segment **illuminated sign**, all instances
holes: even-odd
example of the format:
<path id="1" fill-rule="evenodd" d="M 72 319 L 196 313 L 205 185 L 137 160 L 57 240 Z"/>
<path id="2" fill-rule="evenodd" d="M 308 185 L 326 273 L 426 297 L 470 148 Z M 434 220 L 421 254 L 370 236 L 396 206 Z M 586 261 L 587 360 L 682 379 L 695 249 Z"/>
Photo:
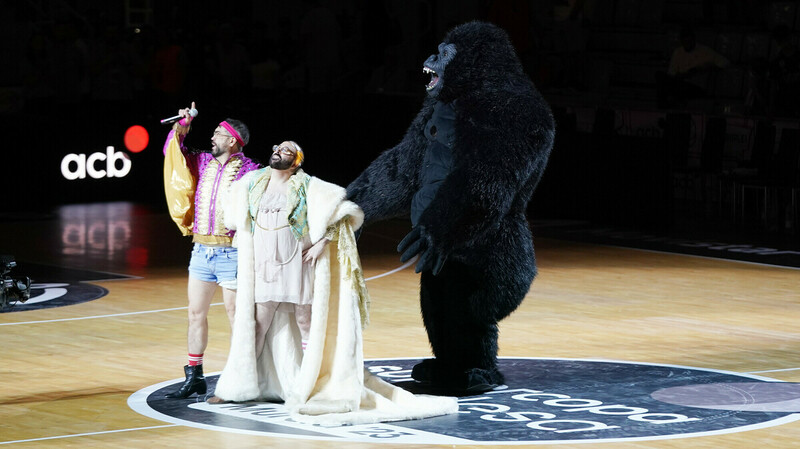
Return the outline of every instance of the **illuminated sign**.
<path id="1" fill-rule="evenodd" d="M 69 180 L 84 179 L 88 176 L 94 179 L 109 178 L 122 178 L 130 172 L 132 163 L 128 154 L 120 151 L 115 151 L 114 146 L 107 146 L 106 152 L 96 152 L 89 155 L 71 153 L 66 155 L 61 162 L 61 172 L 65 179 Z M 127 130 L 124 136 L 124 141 L 127 149 L 132 152 L 137 153 L 145 149 L 149 142 L 149 136 L 145 128 L 135 124 Z"/>
<path id="2" fill-rule="evenodd" d="M 131 161 L 128 155 L 122 152 L 115 152 L 114 146 L 107 146 L 106 153 L 98 152 L 89 155 L 81 154 L 68 154 L 61 160 L 61 171 L 64 178 L 69 180 L 84 179 L 88 176 L 95 179 L 120 177 L 124 177 L 130 172 L 131 166 Z M 98 169 L 97 161 L 105 161 L 105 169 Z M 117 162 L 121 162 L 121 168 L 117 168 Z"/>
<path id="3" fill-rule="evenodd" d="M 140 152 L 146 148 L 149 142 L 149 135 L 145 128 L 139 125 L 134 125 L 127 130 L 124 136 L 125 145 L 128 150 L 134 153 Z"/>

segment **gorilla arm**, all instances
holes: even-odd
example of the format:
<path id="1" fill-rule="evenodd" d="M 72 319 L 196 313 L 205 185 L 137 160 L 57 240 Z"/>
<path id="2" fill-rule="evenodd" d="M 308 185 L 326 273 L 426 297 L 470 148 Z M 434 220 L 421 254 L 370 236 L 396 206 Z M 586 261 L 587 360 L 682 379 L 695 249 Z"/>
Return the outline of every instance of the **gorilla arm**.
<path id="1" fill-rule="evenodd" d="M 365 215 L 365 224 L 402 215 L 409 211 L 412 197 L 419 187 L 418 174 L 426 146 L 426 142 L 423 133 L 424 116 L 432 111 L 432 105 L 423 108 L 409 127 L 403 140 L 396 146 L 384 152 L 369 165 L 347 188 L 347 198 L 360 206 Z"/>
<path id="2" fill-rule="evenodd" d="M 416 179 L 416 169 L 407 159 L 409 152 L 406 148 L 409 144 L 404 140 L 397 146 L 384 152 L 367 167 L 347 188 L 347 196 L 349 200 L 359 205 L 365 214 L 365 223 L 386 219 L 401 215 L 408 211 L 417 184 Z"/>

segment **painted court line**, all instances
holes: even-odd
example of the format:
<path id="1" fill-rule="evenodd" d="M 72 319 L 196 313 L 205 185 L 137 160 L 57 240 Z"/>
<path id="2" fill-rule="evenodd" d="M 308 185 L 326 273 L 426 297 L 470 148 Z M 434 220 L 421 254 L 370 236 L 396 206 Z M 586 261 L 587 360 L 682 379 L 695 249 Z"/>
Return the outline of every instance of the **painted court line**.
<path id="1" fill-rule="evenodd" d="M 415 263 L 419 256 L 416 256 L 404 264 L 390 271 L 374 276 L 365 279 L 365 281 L 369 281 L 391 275 L 403 270 Z"/>
<path id="2" fill-rule="evenodd" d="M 178 427 L 178 424 L 169 424 L 167 425 L 122 429 L 106 431 L 95 432 L 76 434 L 63 435 L 30 439 L 0 442 L 0 445 L 9 444 L 32 442 L 67 438 L 99 435 L 117 433 L 133 431 L 158 429 L 161 428 Z"/>
<path id="3" fill-rule="evenodd" d="M 91 316 L 59 319 L 35 321 L 4 323 L 0 323 L 0 326 L 5 326 L 31 324 L 74 321 L 101 318 L 105 318 L 137 315 L 189 309 L 186 307 L 178 307 L 176 308 L 172 308 L 134 312 L 129 312 L 114 314 Z M 368 281 L 380 278 L 394 274 L 407 268 L 413 264 L 418 259 L 415 257 L 399 267 L 384 273 L 364 279 Z M 224 303 L 214 303 L 210 306 L 216 306 L 221 305 Z"/>
<path id="4" fill-rule="evenodd" d="M 114 314 L 80 317 L 59 319 L 34 321 L 7 323 L 0 323 L 0 326 L 4 326 L 28 324 L 34 324 L 58 322 L 74 321 L 91 319 L 138 315 L 142 314 L 157 313 L 168 311 L 183 310 L 189 309 L 186 307 L 179 307 L 177 308 L 162 309 L 154 310 L 133 312 L 129 312 Z M 213 303 L 212 306 L 224 304 L 222 303 Z"/>
<path id="5" fill-rule="evenodd" d="M 800 367 L 796 367 L 794 368 L 776 369 L 772 370 L 754 371 L 748 372 L 745 374 L 754 374 L 765 373 L 778 372 L 782 372 L 800 370 Z"/>

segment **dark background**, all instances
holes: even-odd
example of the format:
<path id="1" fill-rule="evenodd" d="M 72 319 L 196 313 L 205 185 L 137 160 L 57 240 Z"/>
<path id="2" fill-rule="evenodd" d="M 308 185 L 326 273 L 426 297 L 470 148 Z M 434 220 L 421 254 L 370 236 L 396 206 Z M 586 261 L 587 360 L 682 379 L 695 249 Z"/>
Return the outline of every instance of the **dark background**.
<path id="1" fill-rule="evenodd" d="M 797 1 L 631 0 L 455 0 L 245 1 L 148 1 L 32 0 L 0 2 L 0 119 L 6 155 L 2 170 L 2 217 L 49 210 L 61 204 L 113 201 L 144 203 L 164 212 L 161 168 L 163 142 L 169 128 L 157 122 L 196 101 L 199 114 L 186 143 L 207 151 L 213 130 L 226 116 L 247 122 L 253 135 L 245 153 L 264 161 L 272 145 L 291 138 L 306 149 L 306 172 L 345 186 L 382 151 L 399 142 L 425 97 L 422 64 L 451 27 L 470 20 L 487 20 L 508 30 L 528 74 L 551 104 L 558 123 L 556 144 L 549 167 L 529 209 L 532 218 L 576 219 L 643 228 L 677 229 L 696 226 L 797 236 L 799 99 L 794 91 L 765 74 L 778 56 L 775 30 L 787 31 L 794 46 L 798 41 L 800 6 Z M 655 72 L 665 71 L 682 25 L 693 24 L 698 41 L 727 56 L 732 66 L 709 77 L 705 96 L 678 105 L 658 106 Z M 59 168 L 65 154 L 105 152 L 108 145 L 130 156 L 133 170 L 125 178 L 65 180 Z M 127 151 L 122 136 L 131 125 L 142 125 L 149 131 L 150 143 L 140 154 Z"/>

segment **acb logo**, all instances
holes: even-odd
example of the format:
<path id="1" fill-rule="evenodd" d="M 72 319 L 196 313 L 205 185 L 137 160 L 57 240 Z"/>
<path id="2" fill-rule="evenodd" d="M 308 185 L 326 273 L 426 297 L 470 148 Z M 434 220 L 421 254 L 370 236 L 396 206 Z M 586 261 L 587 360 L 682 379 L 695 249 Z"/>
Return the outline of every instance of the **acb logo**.
<path id="1" fill-rule="evenodd" d="M 130 172 L 131 166 L 131 161 L 128 155 L 122 152 L 115 152 L 114 146 L 107 146 L 106 153 L 98 152 L 89 155 L 83 154 L 68 154 L 62 159 L 61 166 L 62 175 L 68 180 L 85 179 L 87 175 L 94 179 L 98 179 L 106 177 L 110 178 L 126 176 Z M 105 169 L 99 168 L 97 162 L 105 161 Z M 117 167 L 117 162 L 121 162 L 121 167 Z"/>
<path id="2" fill-rule="evenodd" d="M 130 172 L 132 163 L 128 154 L 120 151 L 115 151 L 114 146 L 107 146 L 106 152 L 96 152 L 89 155 L 83 154 L 67 154 L 61 161 L 61 172 L 65 179 L 69 180 L 84 179 L 88 176 L 95 179 L 108 178 L 120 178 L 125 176 Z M 142 151 L 147 145 L 149 141 L 149 135 L 143 126 L 135 125 L 127 130 L 124 138 L 127 149 L 136 153 Z"/>

